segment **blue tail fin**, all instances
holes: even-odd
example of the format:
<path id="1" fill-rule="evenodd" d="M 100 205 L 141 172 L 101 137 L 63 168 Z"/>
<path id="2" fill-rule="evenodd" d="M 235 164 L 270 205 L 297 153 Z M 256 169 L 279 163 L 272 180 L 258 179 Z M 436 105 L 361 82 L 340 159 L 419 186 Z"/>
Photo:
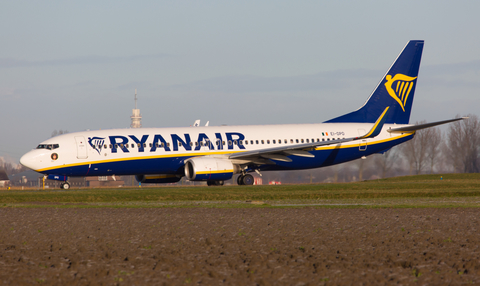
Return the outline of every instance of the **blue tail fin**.
<path id="1" fill-rule="evenodd" d="M 387 72 L 367 101 L 361 108 L 355 111 L 333 119 L 326 121 L 326 123 L 354 122 L 370 123 L 374 123 L 382 113 L 386 107 L 390 107 L 388 114 L 386 116 L 385 123 L 408 124 L 412 107 L 421 58 L 424 42 L 423 40 L 413 40 L 408 43 Z"/>

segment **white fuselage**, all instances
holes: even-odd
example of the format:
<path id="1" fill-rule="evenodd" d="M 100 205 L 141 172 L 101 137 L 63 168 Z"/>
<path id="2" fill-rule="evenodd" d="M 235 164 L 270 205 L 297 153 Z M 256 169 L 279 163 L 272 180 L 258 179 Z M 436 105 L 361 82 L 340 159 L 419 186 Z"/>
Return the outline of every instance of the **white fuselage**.
<path id="1" fill-rule="evenodd" d="M 43 141 L 38 148 L 27 153 L 21 159 L 22 164 L 40 173 L 70 176 L 89 176 L 153 174 L 180 174 L 186 159 L 199 156 L 212 156 L 223 157 L 233 153 L 306 143 L 320 142 L 364 135 L 372 127 L 372 123 L 323 123 L 321 124 L 260 125 L 250 126 L 224 126 L 164 128 L 114 129 L 78 132 L 65 134 Z M 413 133 L 395 134 L 385 131 L 391 127 L 398 127 L 402 125 L 385 124 L 380 134 L 374 138 L 366 139 L 339 144 L 318 147 L 311 151 L 315 158 L 307 158 L 291 156 L 292 162 L 278 162 L 274 165 L 267 165 L 258 169 L 271 170 L 285 170 L 314 168 L 341 163 L 386 150 L 413 137 Z"/>

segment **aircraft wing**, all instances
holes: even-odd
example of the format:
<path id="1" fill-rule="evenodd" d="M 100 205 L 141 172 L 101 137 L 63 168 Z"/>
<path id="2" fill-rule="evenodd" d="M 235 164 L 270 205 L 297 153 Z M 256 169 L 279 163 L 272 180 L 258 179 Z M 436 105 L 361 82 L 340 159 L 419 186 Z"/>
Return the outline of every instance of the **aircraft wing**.
<path id="1" fill-rule="evenodd" d="M 416 125 L 406 126 L 407 127 L 391 128 L 387 130 L 387 131 L 391 133 L 399 133 L 415 131 L 427 128 L 452 122 L 460 120 L 466 119 L 469 117 L 460 117 L 462 118 L 458 118 L 447 120 L 429 123 Z"/>
<path id="2" fill-rule="evenodd" d="M 370 131 L 364 135 L 359 137 L 354 137 L 334 140 L 308 143 L 277 147 L 258 150 L 255 150 L 232 154 L 227 158 L 232 159 L 241 159 L 252 160 L 259 157 L 266 159 L 289 162 L 293 161 L 286 156 L 290 155 L 313 158 L 315 156 L 307 151 L 312 150 L 318 147 L 323 146 L 332 145 L 375 137 L 380 133 L 386 118 L 389 107 L 387 107 L 374 124 Z"/>

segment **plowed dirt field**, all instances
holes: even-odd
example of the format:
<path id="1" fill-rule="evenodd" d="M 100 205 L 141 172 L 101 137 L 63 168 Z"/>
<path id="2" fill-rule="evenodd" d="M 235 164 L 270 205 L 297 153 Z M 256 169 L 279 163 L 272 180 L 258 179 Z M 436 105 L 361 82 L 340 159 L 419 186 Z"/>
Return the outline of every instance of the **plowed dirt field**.
<path id="1" fill-rule="evenodd" d="M 0 208 L 0 282 L 7 285 L 29 285 L 37 283 L 48 285 L 219 285 L 363 285 L 402 284 L 427 285 L 480 283 L 480 209 L 475 208 L 366 209 L 288 208 L 122 208 Z"/>

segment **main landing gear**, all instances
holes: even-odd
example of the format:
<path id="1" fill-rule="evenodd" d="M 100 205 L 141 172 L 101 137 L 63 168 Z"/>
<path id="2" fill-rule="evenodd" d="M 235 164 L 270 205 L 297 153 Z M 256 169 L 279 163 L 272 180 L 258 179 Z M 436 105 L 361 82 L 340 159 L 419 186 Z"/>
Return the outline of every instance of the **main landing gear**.
<path id="1" fill-rule="evenodd" d="M 63 182 L 65 183 L 61 183 L 60 188 L 66 190 L 70 189 L 70 184 L 67 182 Z"/>
<path id="2" fill-rule="evenodd" d="M 254 183 L 254 178 L 253 176 L 249 174 L 245 174 L 245 175 L 242 174 L 237 177 L 237 184 L 240 185 L 253 185 Z"/>

